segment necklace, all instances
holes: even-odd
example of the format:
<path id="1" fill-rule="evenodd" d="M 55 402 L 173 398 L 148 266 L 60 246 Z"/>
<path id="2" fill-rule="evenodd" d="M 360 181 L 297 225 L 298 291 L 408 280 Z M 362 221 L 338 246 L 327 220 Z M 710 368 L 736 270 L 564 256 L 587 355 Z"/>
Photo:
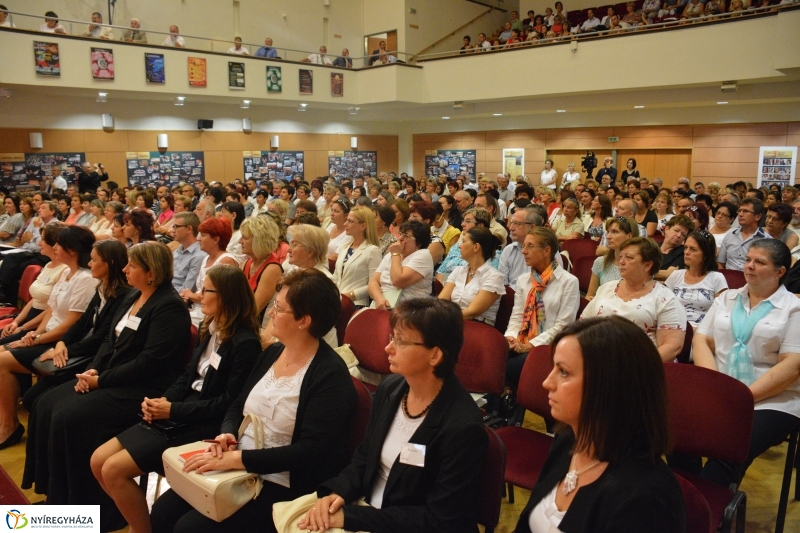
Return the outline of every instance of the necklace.
<path id="1" fill-rule="evenodd" d="M 567 495 L 574 491 L 577 487 L 579 474 L 580 475 L 601 463 L 600 461 L 596 461 L 579 471 L 574 468 L 575 460 L 575 455 L 573 455 L 570 465 L 570 469 L 565 478 L 562 487 L 562 494 Z"/>
<path id="2" fill-rule="evenodd" d="M 402 399 L 401 403 L 404 415 L 408 418 L 413 420 L 418 419 L 426 415 L 430 409 L 432 405 L 438 397 L 438 396 L 441 391 L 441 389 L 434 398 L 423 411 L 416 415 L 412 416 L 409 412 L 407 407 L 407 403 L 409 392 L 409 390 L 406 391 Z"/>

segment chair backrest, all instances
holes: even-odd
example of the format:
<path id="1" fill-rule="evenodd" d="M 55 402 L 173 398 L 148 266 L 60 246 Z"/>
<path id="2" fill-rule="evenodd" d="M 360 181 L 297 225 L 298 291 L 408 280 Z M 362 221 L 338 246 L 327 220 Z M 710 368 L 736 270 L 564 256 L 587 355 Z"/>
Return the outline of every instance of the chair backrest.
<path id="1" fill-rule="evenodd" d="M 748 456 L 754 411 L 754 400 L 750 389 L 741 382 L 723 373 L 691 365 L 667 363 L 664 367 L 668 392 L 671 433 L 675 451 L 691 455 L 741 463 L 745 462 Z"/>
<path id="2" fill-rule="evenodd" d="M 595 256 L 584 256 L 573 262 L 573 274 L 578 278 L 579 284 L 579 290 L 584 293 L 588 292 L 589 285 L 591 281 L 592 267 L 596 258 Z"/>
<path id="3" fill-rule="evenodd" d="M 353 301 L 348 297 L 344 295 L 341 295 L 341 313 L 336 325 L 337 335 L 338 342 L 340 346 L 344 343 L 345 332 L 349 322 L 356 310 Z"/>
<path id="4" fill-rule="evenodd" d="M 392 331 L 389 322 L 389 311 L 370 309 L 365 309 L 353 317 L 345 330 L 344 343 L 349 344 L 352 351 L 359 361 L 359 365 L 368 371 L 384 375 L 390 373 L 388 358 L 385 349 Z"/>
<path id="5" fill-rule="evenodd" d="M 498 330 L 501 334 L 505 334 L 513 309 L 515 293 L 514 289 L 507 285 L 505 286 L 506 294 L 501 296 L 498 310 L 495 322 L 494 328 Z"/>
<path id="6" fill-rule="evenodd" d="M 568 252 L 570 260 L 575 268 L 577 261 L 582 257 L 590 256 L 591 257 L 595 257 L 599 242 L 589 239 L 574 239 L 565 241 L 562 244 L 562 251 Z"/>
<path id="7" fill-rule="evenodd" d="M 439 294 L 440 294 L 443 289 L 443 285 L 442 284 L 438 279 L 434 278 L 433 280 L 432 287 L 432 296 L 437 298 Z"/>
<path id="8" fill-rule="evenodd" d="M 501 394 L 504 387 L 506 362 L 508 355 L 508 344 L 504 336 L 494 328 L 482 323 L 471 321 L 464 321 L 464 343 L 458 357 L 458 362 L 455 368 L 455 373 L 462 385 L 470 392 Z"/>
<path id="9" fill-rule="evenodd" d="M 478 524 L 483 525 L 487 531 L 494 530 L 499 522 L 503 493 L 504 477 L 506 465 L 506 448 L 502 441 L 490 427 L 484 426 L 489 440 L 489 444 L 483 466 L 481 471 L 475 506 Z"/>
<path id="10" fill-rule="evenodd" d="M 530 351 L 521 372 L 517 393 L 517 402 L 526 409 L 540 416 L 549 422 L 553 422 L 548 397 L 548 393 L 542 384 L 553 369 L 550 345 L 536 346 Z"/>
<path id="11" fill-rule="evenodd" d="M 38 265 L 28 265 L 25 269 L 20 280 L 18 296 L 27 304 L 32 299 L 29 291 L 30 287 L 43 269 L 43 267 Z"/>
<path id="12" fill-rule="evenodd" d="M 689 364 L 691 363 L 691 355 L 693 335 L 693 328 L 691 324 L 687 321 L 686 331 L 684 344 L 680 354 L 678 355 L 677 360 L 678 363 Z"/>
<path id="13" fill-rule="evenodd" d="M 712 515 L 710 507 L 706 499 L 695 486 L 677 474 L 674 475 L 680 485 L 684 500 L 687 520 L 687 533 L 707 533 L 716 529 L 711 527 L 712 521 Z"/>
<path id="14" fill-rule="evenodd" d="M 188 366 L 191 361 L 193 354 L 194 349 L 197 345 L 199 334 L 198 328 L 192 324 L 190 328 L 190 340 L 188 345 L 187 345 L 182 364 L 182 368 L 184 369 Z"/>
<path id="15" fill-rule="evenodd" d="M 357 402 L 356 409 L 352 416 L 349 431 L 349 455 L 352 456 L 354 452 L 364 439 L 367 425 L 368 425 L 372 403 L 371 395 L 364 385 L 356 378 L 351 376 L 355 388 L 357 393 Z"/>
<path id="16" fill-rule="evenodd" d="M 729 269 L 721 269 L 720 271 L 725 278 L 729 289 L 737 289 L 743 287 L 746 283 L 743 272 L 741 271 Z"/>
<path id="17" fill-rule="evenodd" d="M 580 319 L 581 316 L 586 307 L 588 306 L 589 302 L 590 301 L 583 297 L 580 297 L 578 310 L 576 316 L 576 320 Z"/>
<path id="18" fill-rule="evenodd" d="M 333 274 L 335 270 L 336 261 L 329 259 L 328 260 L 328 268 L 331 274 L 332 273 Z"/>

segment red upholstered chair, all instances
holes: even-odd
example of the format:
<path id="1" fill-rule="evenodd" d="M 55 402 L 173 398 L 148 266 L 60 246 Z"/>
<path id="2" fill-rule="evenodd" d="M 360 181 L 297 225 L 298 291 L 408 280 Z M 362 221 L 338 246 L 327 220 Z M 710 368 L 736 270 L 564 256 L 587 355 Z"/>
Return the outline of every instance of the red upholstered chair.
<path id="1" fill-rule="evenodd" d="M 580 297 L 579 303 L 579 307 L 576 316 L 576 320 L 580 319 L 581 316 L 586 307 L 589 303 L 589 300 L 583 297 Z"/>
<path id="2" fill-rule="evenodd" d="M 353 301 L 345 295 L 341 295 L 341 313 L 336 325 L 338 343 L 341 345 L 344 343 L 345 332 L 349 322 L 356 310 Z"/>
<path id="3" fill-rule="evenodd" d="M 595 256 L 584 256 L 573 262 L 573 269 L 572 274 L 578 278 L 579 284 L 579 291 L 585 294 L 588 290 L 591 281 L 592 267 L 596 258 Z"/>
<path id="4" fill-rule="evenodd" d="M 364 439 L 367 425 L 368 425 L 372 403 L 371 395 L 363 383 L 356 378 L 351 376 L 358 397 L 356 409 L 352 416 L 349 431 L 349 455 L 352 456 L 354 452 Z"/>
<path id="5" fill-rule="evenodd" d="M 663 243 L 664 237 L 663 233 L 662 232 L 657 230 L 654 235 L 653 238 L 659 245 Z"/>
<path id="6" fill-rule="evenodd" d="M 743 272 L 741 271 L 729 269 L 719 269 L 725 278 L 729 289 L 737 289 L 743 287 L 746 283 Z"/>
<path id="7" fill-rule="evenodd" d="M 514 503 L 513 485 L 531 490 L 536 483 L 552 443 L 552 437 L 523 427 L 508 426 L 497 429 L 497 434 L 506 446 L 507 458 L 505 477 L 509 493 L 509 502 Z M 522 369 L 517 394 L 517 401 L 520 406 L 542 417 L 548 422 L 553 422 L 548 399 L 548 392 L 541 385 L 553 368 L 549 345 L 534 347 L 529 354 Z"/>
<path id="8" fill-rule="evenodd" d="M 391 332 L 389 321 L 389 311 L 370 309 L 366 309 L 354 316 L 347 327 L 344 338 L 344 343 L 349 345 L 354 354 L 359 361 L 359 366 L 370 372 L 385 375 L 391 373 L 385 348 L 388 343 Z M 373 391 L 377 388 L 365 383 L 365 385 L 369 390 Z"/>
<path id="9" fill-rule="evenodd" d="M 328 266 L 330 273 L 332 273 L 333 274 L 335 270 L 336 261 L 328 259 Z"/>
<path id="10" fill-rule="evenodd" d="M 596 257 L 596 250 L 598 246 L 599 242 L 589 239 L 575 239 L 571 240 L 565 241 L 562 244 L 562 252 L 567 252 L 574 269 L 576 268 L 576 264 L 581 257 Z"/>
<path id="11" fill-rule="evenodd" d="M 693 328 L 687 320 L 685 339 L 683 347 L 680 354 L 678 355 L 677 360 L 678 363 L 688 364 L 692 364 L 691 357 L 692 344 L 693 336 Z"/>
<path id="12" fill-rule="evenodd" d="M 513 308 L 514 302 L 515 292 L 513 288 L 507 285 L 505 285 L 506 294 L 500 298 L 500 303 L 494 326 L 500 333 L 504 335 L 507 328 Z"/>
<path id="13" fill-rule="evenodd" d="M 434 278 L 432 285 L 432 296 L 437 298 L 439 294 L 440 294 L 443 289 L 443 285 L 442 284 L 438 279 Z"/>
<path id="14" fill-rule="evenodd" d="M 748 387 L 738 380 L 719 372 L 691 365 L 677 364 L 664 364 L 668 393 L 671 431 L 675 452 L 695 456 L 741 463 L 745 462 L 748 456 L 754 409 L 753 395 Z M 738 484 L 733 488 L 724 487 L 689 473 L 678 471 L 680 475 L 693 485 L 703 496 L 711 509 L 711 531 L 719 530 L 723 533 L 730 532 L 734 514 L 737 520 L 736 531 L 745 531 L 746 495 L 738 489 Z"/>
<path id="15" fill-rule="evenodd" d="M 43 267 L 38 265 L 30 265 L 26 267 L 20 280 L 18 296 L 20 300 L 26 304 L 32 299 L 29 291 L 30 287 L 43 269 Z M 0 319 L 5 318 L 13 318 L 15 317 L 10 315 L 16 315 L 22 310 L 16 307 L 17 302 L 11 302 L 9 306 L 0 307 Z"/>
<path id="16" fill-rule="evenodd" d="M 197 345 L 199 334 L 198 328 L 192 324 L 191 326 L 190 341 L 186 348 L 186 352 L 184 353 L 183 368 L 186 368 L 190 362 L 193 355 L 194 350 Z"/>
<path id="17" fill-rule="evenodd" d="M 462 385 L 470 392 L 501 395 L 504 387 L 506 361 L 508 356 L 508 344 L 504 336 L 494 328 L 485 324 L 469 320 L 464 322 L 464 343 L 458 357 L 458 362 L 455 368 L 455 373 Z"/>
<path id="18" fill-rule="evenodd" d="M 687 533 L 708 533 L 714 530 L 711 525 L 711 510 L 708 503 L 699 491 L 690 483 L 678 474 L 674 474 L 681 488 L 685 504 L 687 523 Z"/>
<path id="19" fill-rule="evenodd" d="M 480 477 L 480 483 L 475 503 L 478 524 L 483 525 L 486 533 L 492 533 L 499 522 L 502 499 L 504 476 L 506 465 L 506 450 L 504 444 L 491 428 L 484 426 L 489 440 L 489 444 Z"/>

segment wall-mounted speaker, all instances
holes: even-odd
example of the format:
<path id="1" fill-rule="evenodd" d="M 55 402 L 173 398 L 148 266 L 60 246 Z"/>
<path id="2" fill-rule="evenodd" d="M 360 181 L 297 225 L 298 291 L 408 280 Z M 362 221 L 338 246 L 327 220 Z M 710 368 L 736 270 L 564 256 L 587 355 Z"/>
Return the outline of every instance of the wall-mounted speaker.
<path id="1" fill-rule="evenodd" d="M 110 114 L 102 114 L 102 126 L 105 131 L 109 132 L 114 130 L 114 117 Z"/>
<path id="2" fill-rule="evenodd" d="M 213 129 L 213 120 L 199 119 L 197 125 L 198 123 L 198 129 Z"/>
<path id="3" fill-rule="evenodd" d="M 251 119 L 247 118 L 243 118 L 242 121 L 242 129 L 244 133 L 250 133 L 252 132 L 252 128 Z"/>
<path id="4" fill-rule="evenodd" d="M 279 148 L 279 137 L 278 135 L 274 135 L 270 137 L 270 147 L 275 149 Z"/>
<path id="5" fill-rule="evenodd" d="M 353 150 L 357 150 L 358 146 L 358 139 L 356 136 L 352 136 L 350 140 L 351 149 Z"/>
<path id="6" fill-rule="evenodd" d="M 157 145 L 159 150 L 166 150 L 168 147 L 168 135 L 166 134 L 158 134 L 157 139 Z"/>
<path id="7" fill-rule="evenodd" d="M 37 133 L 31 132 L 33 133 L 29 133 L 29 141 L 31 149 L 43 149 L 43 137 L 42 133 Z"/>

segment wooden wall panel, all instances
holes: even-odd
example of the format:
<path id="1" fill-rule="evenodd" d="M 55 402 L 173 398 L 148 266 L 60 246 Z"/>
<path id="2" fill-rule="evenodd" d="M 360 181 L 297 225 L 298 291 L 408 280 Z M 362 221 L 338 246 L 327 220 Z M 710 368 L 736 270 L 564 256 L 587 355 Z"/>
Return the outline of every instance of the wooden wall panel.
<path id="1" fill-rule="evenodd" d="M 737 148 L 704 148 L 696 147 L 693 151 L 693 158 L 695 162 L 711 162 L 715 163 L 734 162 L 754 162 L 758 160 L 759 152 L 759 147 Z"/>
<path id="2" fill-rule="evenodd" d="M 220 151 L 204 151 L 205 163 L 205 171 L 206 181 L 218 181 L 224 183 L 228 182 L 224 154 L 226 152 Z M 243 165 L 241 162 L 237 170 L 233 175 L 234 178 L 243 178 Z"/>
<path id="3" fill-rule="evenodd" d="M 670 187 L 677 184 L 678 177 L 692 177 L 692 154 L 690 150 L 656 150 L 654 173 L 651 177 L 660 177 L 664 181 L 664 185 Z"/>

